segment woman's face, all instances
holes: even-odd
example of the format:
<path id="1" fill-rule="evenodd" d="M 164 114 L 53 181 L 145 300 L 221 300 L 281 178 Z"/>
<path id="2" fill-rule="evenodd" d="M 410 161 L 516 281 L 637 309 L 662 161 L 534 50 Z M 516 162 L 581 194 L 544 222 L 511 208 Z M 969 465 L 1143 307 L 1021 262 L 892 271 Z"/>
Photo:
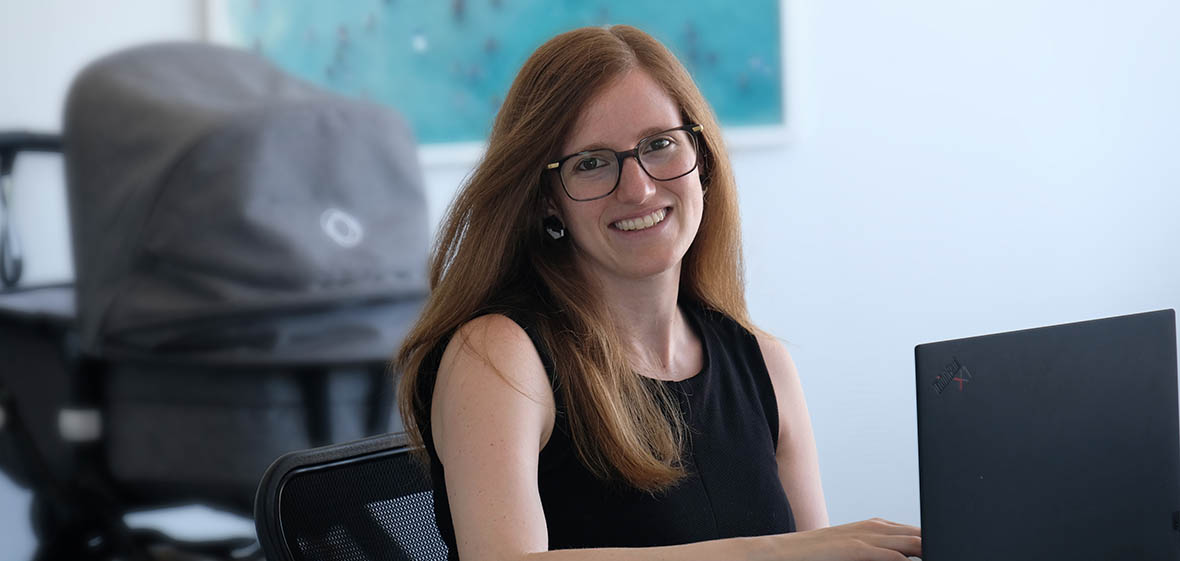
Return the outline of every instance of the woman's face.
<path id="1" fill-rule="evenodd" d="M 559 179 L 555 173 L 550 195 L 573 243 L 579 248 L 579 266 L 601 278 L 638 279 L 669 271 L 678 273 L 681 260 L 694 240 L 702 218 L 703 196 L 698 168 L 676 179 L 661 182 L 649 176 L 633 157 L 623 161 L 617 188 L 607 197 L 589 201 L 574 201 L 564 193 Z M 563 147 L 562 154 L 570 154 L 600 148 L 622 151 L 634 149 L 639 141 L 653 134 L 684 125 L 678 105 L 657 83 L 641 70 L 633 70 L 616 80 L 591 100 L 581 113 Z"/>

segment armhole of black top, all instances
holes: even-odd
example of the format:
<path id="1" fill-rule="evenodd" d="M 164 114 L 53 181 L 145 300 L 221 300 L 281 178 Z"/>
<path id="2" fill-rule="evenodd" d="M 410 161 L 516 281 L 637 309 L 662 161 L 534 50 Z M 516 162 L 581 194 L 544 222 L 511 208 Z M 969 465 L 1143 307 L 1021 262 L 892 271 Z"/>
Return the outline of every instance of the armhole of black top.
<path id="1" fill-rule="evenodd" d="M 758 389 L 758 398 L 762 406 L 762 415 L 767 417 L 767 430 L 771 431 L 771 440 L 775 453 L 779 451 L 779 397 L 774 391 L 774 384 L 771 380 L 771 369 L 766 364 L 766 358 L 762 354 L 762 347 L 758 342 L 758 336 L 748 330 L 727 314 L 717 309 L 707 307 L 695 300 L 683 299 L 682 303 L 697 315 L 696 320 L 703 331 L 712 316 L 714 326 L 723 326 L 737 335 L 737 340 L 745 341 L 747 351 L 750 355 L 749 365 L 753 371 L 754 383 Z"/>
<path id="2" fill-rule="evenodd" d="M 756 335 L 743 328 L 750 338 L 754 353 L 757 357 L 757 364 L 758 372 L 754 372 L 756 381 L 761 387 L 760 397 L 764 411 L 768 418 L 769 429 L 776 454 L 778 450 L 780 423 L 780 414 L 777 396 L 762 350 Z"/>
<path id="3" fill-rule="evenodd" d="M 779 419 L 780 415 L 777 396 L 762 349 L 756 334 L 747 329 L 738 322 L 722 312 L 706 310 L 702 307 L 703 312 L 716 314 L 729 324 L 745 341 L 751 357 L 750 364 L 755 383 L 759 391 L 758 399 L 761 403 L 764 414 L 767 418 L 769 431 L 776 454 L 779 441 Z"/>
<path id="4" fill-rule="evenodd" d="M 545 446 L 540 450 L 538 470 L 542 473 L 562 464 L 570 454 L 571 440 L 566 422 L 563 418 L 565 410 L 562 397 L 557 388 L 554 363 L 548 348 L 541 338 L 539 333 L 527 312 L 514 309 L 497 309 L 488 312 L 501 314 L 510 319 L 523 329 L 533 345 L 541 360 L 552 389 L 556 409 L 553 430 Z"/>

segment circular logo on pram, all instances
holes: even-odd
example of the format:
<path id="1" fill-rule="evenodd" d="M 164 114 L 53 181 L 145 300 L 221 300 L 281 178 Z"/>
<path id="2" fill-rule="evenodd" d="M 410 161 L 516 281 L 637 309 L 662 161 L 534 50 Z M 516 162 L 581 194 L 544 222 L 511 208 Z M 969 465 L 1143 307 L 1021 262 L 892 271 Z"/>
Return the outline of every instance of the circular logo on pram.
<path id="1" fill-rule="evenodd" d="M 334 208 L 329 208 L 321 214 L 320 221 L 321 228 L 329 238 L 342 247 L 347 248 L 355 247 L 362 241 L 364 233 L 361 223 L 353 216 L 341 210 Z"/>

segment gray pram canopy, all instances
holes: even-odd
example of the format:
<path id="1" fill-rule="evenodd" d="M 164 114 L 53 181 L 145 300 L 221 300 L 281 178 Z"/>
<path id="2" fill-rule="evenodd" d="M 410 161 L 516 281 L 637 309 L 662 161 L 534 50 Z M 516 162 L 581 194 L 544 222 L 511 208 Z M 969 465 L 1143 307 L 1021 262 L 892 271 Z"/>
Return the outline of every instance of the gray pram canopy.
<path id="1" fill-rule="evenodd" d="M 122 350 L 189 352 L 244 362 L 286 362 L 370 360 L 391 356 L 427 291 L 425 272 L 429 242 L 426 205 L 414 140 L 404 120 L 385 107 L 328 93 L 287 75 L 253 54 L 209 45 L 164 44 L 123 51 L 90 65 L 77 77 L 67 102 L 64 133 L 77 283 L 78 318 L 83 349 L 92 352 Z"/>

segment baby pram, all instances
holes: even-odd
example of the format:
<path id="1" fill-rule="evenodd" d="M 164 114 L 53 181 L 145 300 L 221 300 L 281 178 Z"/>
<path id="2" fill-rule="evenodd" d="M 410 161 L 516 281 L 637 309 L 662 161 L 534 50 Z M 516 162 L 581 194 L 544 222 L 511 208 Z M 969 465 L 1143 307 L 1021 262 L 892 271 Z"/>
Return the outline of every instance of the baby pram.
<path id="1" fill-rule="evenodd" d="M 415 147 L 405 122 L 386 108 L 330 94 L 285 75 L 252 54 L 200 44 L 161 44 L 121 52 L 90 65 L 75 79 L 67 103 L 63 138 L 77 284 L 0 293 L 0 405 L 6 422 L 0 430 L 0 467 L 17 482 L 34 489 L 34 527 L 41 541 L 38 558 L 146 558 L 147 537 L 126 532 L 121 516 L 129 510 L 195 501 L 249 515 L 258 480 L 270 461 L 284 452 L 393 430 L 392 379 L 386 364 L 418 311 L 426 291 L 427 212 Z M 9 153 L 28 146 L 28 137 L 9 136 Z"/>

